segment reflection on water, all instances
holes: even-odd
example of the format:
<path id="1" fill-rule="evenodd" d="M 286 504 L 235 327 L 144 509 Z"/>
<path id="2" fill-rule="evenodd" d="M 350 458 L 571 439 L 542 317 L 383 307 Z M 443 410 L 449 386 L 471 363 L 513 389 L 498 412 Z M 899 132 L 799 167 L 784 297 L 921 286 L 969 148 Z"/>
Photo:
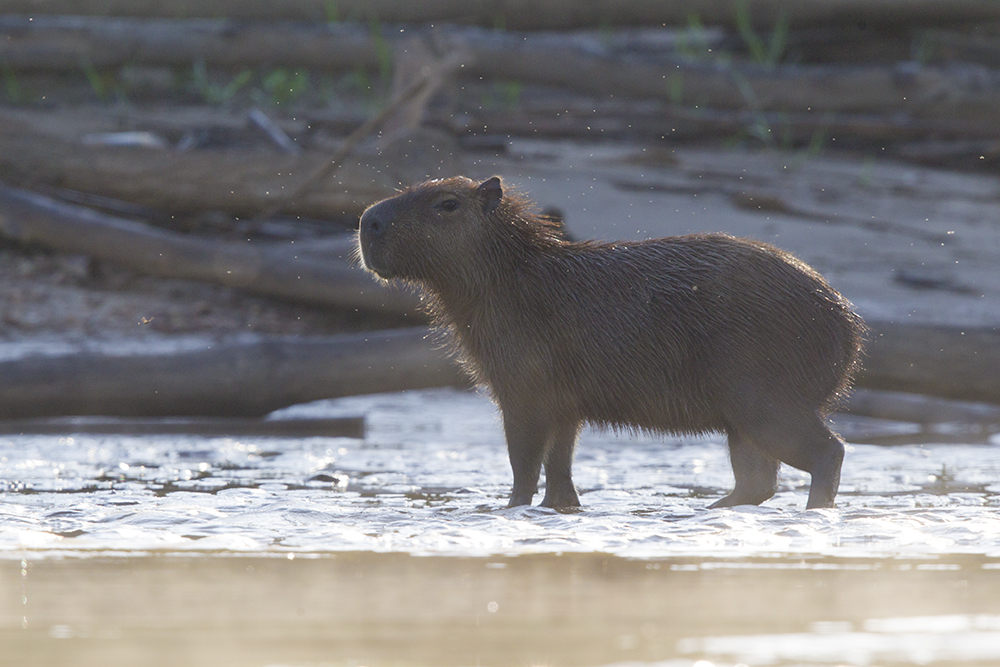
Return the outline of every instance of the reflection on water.
<path id="1" fill-rule="evenodd" d="M 996 665 L 1000 659 L 1000 584 L 995 561 L 976 556 L 921 559 L 756 558 L 731 561 L 712 559 L 625 559 L 599 554 L 540 554 L 511 557 L 463 558 L 343 552 L 320 557 L 252 556 L 42 559 L 0 563 L 0 625 L 1 663 L 16 665 L 244 665 L 443 665 L 498 665 L 712 667 L 772 665 Z"/>
<path id="2" fill-rule="evenodd" d="M 923 665 L 945 662 L 952 663 L 985 663 L 1000 659 L 1000 615 L 966 615 L 868 619 L 855 631 L 851 622 L 816 622 L 809 631 L 785 634 L 688 638 L 678 642 L 678 652 L 697 655 L 724 656 L 742 663 L 769 665 L 796 662 L 827 664 L 843 661 L 861 665 L 896 663 Z"/>
<path id="3" fill-rule="evenodd" d="M 0 624 L 1 663 L 15 665 L 245 665 L 536 665 L 714 667 L 770 665 L 994 665 L 1000 661 L 1000 581 L 994 560 L 974 556 L 922 559 L 755 558 L 732 561 L 712 559 L 626 559 L 600 554 L 540 554 L 511 557 L 463 558 L 345 552 L 318 557 L 256 556 L 48 559 L 0 562 Z"/>
<path id="4" fill-rule="evenodd" d="M 504 509 L 511 478 L 496 410 L 480 395 L 442 390 L 345 399 L 291 408 L 273 419 L 366 417 L 366 437 L 143 435 L 0 435 L 0 664 L 176 664 L 179 649 L 186 665 L 637 665 L 719 667 L 738 665 L 1000 665 L 1000 442 L 849 447 L 837 509 L 804 511 L 808 476 L 785 467 L 781 492 L 762 507 L 706 510 L 733 483 L 722 438 L 637 438 L 585 431 L 575 467 L 584 510 L 566 514 L 536 507 Z M 895 438 L 906 428 L 886 426 Z"/>

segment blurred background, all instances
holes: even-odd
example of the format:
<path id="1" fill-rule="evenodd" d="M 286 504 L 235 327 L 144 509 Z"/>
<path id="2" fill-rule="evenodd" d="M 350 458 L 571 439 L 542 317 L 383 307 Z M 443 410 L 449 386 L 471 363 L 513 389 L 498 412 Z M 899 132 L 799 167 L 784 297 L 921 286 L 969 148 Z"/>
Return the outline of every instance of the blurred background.
<path id="1" fill-rule="evenodd" d="M 0 559 L 0 639 L 21 664 L 172 663 L 253 664 L 667 664 L 678 667 L 748 664 L 996 664 L 1000 618 L 993 574 L 1000 551 L 1000 331 L 1000 4 L 977 2 L 618 1 L 186 0 L 6 0 L 0 4 Z M 859 309 L 871 330 L 858 389 L 833 420 L 851 444 L 838 511 L 799 514 L 809 477 L 786 468 L 772 509 L 700 512 L 732 484 L 722 439 L 639 438 L 588 431 L 578 459 L 583 515 L 501 509 L 510 480 L 497 418 L 485 397 L 472 391 L 428 328 L 415 293 L 374 282 L 357 264 L 354 233 L 362 210 L 412 183 L 461 174 L 477 179 L 500 175 L 580 239 L 636 239 L 716 230 L 775 243 L 814 266 Z"/>

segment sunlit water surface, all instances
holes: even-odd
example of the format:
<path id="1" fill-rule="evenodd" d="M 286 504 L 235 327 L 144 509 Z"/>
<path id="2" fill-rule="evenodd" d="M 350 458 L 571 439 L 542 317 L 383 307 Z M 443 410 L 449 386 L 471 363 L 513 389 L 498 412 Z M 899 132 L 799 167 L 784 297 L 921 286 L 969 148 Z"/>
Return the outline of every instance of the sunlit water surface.
<path id="1" fill-rule="evenodd" d="M 710 511 L 704 508 L 731 487 L 732 479 L 723 438 L 677 439 L 586 431 L 574 465 L 583 511 L 565 514 L 538 507 L 504 508 L 511 480 L 498 414 L 484 395 L 454 390 L 434 390 L 326 401 L 288 409 L 273 418 L 365 415 L 366 438 L 321 438 L 77 435 L 66 437 L 43 435 L 0 436 L 0 552 L 17 559 L 24 554 L 158 551 L 183 552 L 308 552 L 364 551 L 463 556 L 549 552 L 600 552 L 639 559 L 685 556 L 736 557 L 808 553 L 831 556 L 933 556 L 947 553 L 1000 556 L 1000 444 L 892 446 L 850 445 L 836 509 L 804 511 L 809 475 L 784 467 L 780 494 L 762 506 Z"/>

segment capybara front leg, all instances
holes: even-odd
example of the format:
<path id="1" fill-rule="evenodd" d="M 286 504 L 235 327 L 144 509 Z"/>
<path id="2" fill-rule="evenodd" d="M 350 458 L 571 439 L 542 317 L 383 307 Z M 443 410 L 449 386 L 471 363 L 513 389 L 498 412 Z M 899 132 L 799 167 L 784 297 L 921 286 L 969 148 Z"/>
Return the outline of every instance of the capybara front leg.
<path id="1" fill-rule="evenodd" d="M 510 462 L 514 480 L 508 507 L 530 505 L 538 487 L 538 482 L 544 457 L 550 429 L 545 420 L 527 411 L 502 407 L 502 412 Z"/>
<path id="2" fill-rule="evenodd" d="M 558 508 L 571 508 L 580 506 L 578 495 L 572 480 L 572 462 L 579 428 L 579 424 L 567 424 L 556 428 L 548 444 L 544 466 L 546 479 L 545 494 L 541 505 L 545 507 Z"/>

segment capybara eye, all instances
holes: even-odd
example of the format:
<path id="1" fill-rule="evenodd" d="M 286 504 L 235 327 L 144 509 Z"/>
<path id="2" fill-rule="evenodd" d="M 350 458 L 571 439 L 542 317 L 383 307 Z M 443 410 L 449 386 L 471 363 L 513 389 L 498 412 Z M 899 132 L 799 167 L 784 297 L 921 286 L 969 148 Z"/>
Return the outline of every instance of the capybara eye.
<path id="1" fill-rule="evenodd" d="M 441 202 L 438 206 L 439 208 L 447 212 L 455 211 L 459 206 L 459 201 L 455 199 L 448 199 Z"/>

